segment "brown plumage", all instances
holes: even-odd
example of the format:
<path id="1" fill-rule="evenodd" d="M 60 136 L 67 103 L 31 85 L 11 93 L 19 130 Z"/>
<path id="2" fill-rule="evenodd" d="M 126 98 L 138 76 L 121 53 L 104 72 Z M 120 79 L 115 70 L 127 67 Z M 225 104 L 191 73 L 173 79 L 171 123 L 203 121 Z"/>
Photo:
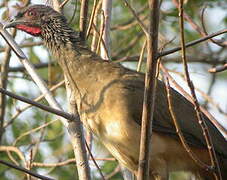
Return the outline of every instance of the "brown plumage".
<path id="1" fill-rule="evenodd" d="M 77 98 L 77 104 L 79 113 L 84 125 L 94 133 L 117 160 L 132 171 L 136 173 L 138 166 L 139 145 L 144 83 L 144 74 L 129 70 L 115 63 L 103 60 L 97 55 L 89 50 L 80 39 L 79 35 L 69 27 L 64 16 L 55 11 L 50 7 L 42 5 L 34 5 L 24 9 L 18 13 L 15 20 L 5 27 L 13 27 L 22 30 L 35 36 L 40 36 L 62 68 L 65 75 L 69 80 L 72 91 Z M 168 179 L 169 172 L 176 171 L 190 171 L 205 179 L 214 179 L 211 173 L 200 167 L 192 160 L 182 146 L 176 133 L 175 128 L 168 109 L 166 93 L 165 88 L 162 82 L 158 80 L 153 129 L 151 163 L 151 179 L 161 178 Z M 209 164 L 209 157 L 206 148 L 206 144 L 200 127 L 197 122 L 193 105 L 175 90 L 171 89 L 174 110 L 181 128 L 188 143 L 201 160 Z M 203 115 L 214 143 L 222 173 L 223 179 L 227 179 L 227 144 L 225 139 L 213 124 Z"/>

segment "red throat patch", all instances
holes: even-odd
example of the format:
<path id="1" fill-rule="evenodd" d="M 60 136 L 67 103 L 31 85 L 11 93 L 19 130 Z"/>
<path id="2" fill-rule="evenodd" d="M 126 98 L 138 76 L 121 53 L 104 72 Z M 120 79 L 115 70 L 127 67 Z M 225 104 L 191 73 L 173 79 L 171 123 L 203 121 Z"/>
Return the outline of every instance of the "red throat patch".
<path id="1" fill-rule="evenodd" d="M 24 25 L 16 25 L 16 28 L 20 30 L 24 31 L 32 35 L 37 36 L 41 34 L 41 28 L 37 27 L 32 27 Z"/>

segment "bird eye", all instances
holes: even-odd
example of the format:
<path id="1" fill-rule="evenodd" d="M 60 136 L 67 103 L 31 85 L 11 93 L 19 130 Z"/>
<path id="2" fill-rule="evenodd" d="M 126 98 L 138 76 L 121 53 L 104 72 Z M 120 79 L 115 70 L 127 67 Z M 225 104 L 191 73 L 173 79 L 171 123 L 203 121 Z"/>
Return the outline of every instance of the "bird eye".
<path id="1" fill-rule="evenodd" d="M 29 16 L 35 16 L 36 14 L 36 12 L 32 11 L 28 11 L 27 14 Z"/>

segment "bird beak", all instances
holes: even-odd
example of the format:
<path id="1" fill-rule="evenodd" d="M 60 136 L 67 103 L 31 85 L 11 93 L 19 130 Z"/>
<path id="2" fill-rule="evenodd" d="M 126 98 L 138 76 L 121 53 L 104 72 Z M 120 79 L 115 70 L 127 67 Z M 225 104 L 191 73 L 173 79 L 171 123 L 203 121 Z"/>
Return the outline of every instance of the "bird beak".
<path id="1" fill-rule="evenodd" d="M 26 22 L 22 20 L 16 19 L 14 19 L 9 22 L 10 23 L 5 24 L 3 28 L 5 29 L 10 28 L 16 28 L 16 26 L 22 24 L 26 24 Z"/>

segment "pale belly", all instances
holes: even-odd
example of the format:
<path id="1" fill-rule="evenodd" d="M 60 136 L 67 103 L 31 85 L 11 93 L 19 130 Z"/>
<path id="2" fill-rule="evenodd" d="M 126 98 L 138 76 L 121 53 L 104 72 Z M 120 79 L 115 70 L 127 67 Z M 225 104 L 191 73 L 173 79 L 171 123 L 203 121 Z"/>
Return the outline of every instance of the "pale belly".
<path id="1" fill-rule="evenodd" d="M 132 171 L 136 173 L 138 168 L 139 149 L 140 143 L 140 126 L 136 122 L 132 121 L 131 122 L 114 120 L 101 121 L 96 114 L 95 117 L 86 119 L 87 125 L 92 131 L 101 141 L 104 145 L 115 158 L 123 165 Z M 163 177 L 167 177 L 169 171 L 177 171 L 186 170 L 192 171 L 195 166 L 193 161 L 188 155 L 186 151 L 178 140 L 163 134 L 153 132 L 152 137 L 151 156 L 150 158 L 151 172 L 155 174 L 159 174 Z M 195 151 L 200 151 L 202 150 L 195 149 Z M 203 153 L 205 159 L 206 153 Z"/>

